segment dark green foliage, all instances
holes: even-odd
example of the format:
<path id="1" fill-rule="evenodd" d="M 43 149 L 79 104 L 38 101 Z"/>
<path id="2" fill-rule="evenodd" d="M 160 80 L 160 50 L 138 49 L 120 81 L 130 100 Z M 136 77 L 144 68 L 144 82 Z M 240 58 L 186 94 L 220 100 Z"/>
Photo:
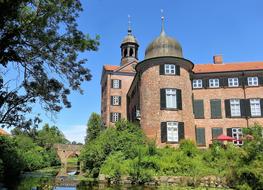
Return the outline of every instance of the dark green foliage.
<path id="1" fill-rule="evenodd" d="M 81 1 L 71 0 L 60 0 L 56 1 L 52 0 L 47 1 L 31 0 L 0 0 L 0 68 L 1 72 L 0 77 L 0 123 L 2 127 L 9 127 L 11 126 L 27 128 L 40 122 L 39 118 L 31 119 L 24 115 L 30 113 L 34 104 L 39 102 L 44 109 L 53 113 L 59 112 L 63 106 L 68 108 L 72 106 L 67 98 L 71 90 L 77 90 L 82 93 L 81 84 L 85 81 L 89 81 L 91 78 L 90 70 L 84 65 L 88 60 L 79 58 L 79 53 L 86 51 L 93 51 L 98 49 L 98 35 L 94 40 L 78 29 L 77 19 L 82 9 Z"/>
<path id="2" fill-rule="evenodd" d="M 96 113 L 93 112 L 90 117 L 87 125 L 87 135 L 85 139 L 85 142 L 88 143 L 90 141 L 95 139 L 100 133 L 104 128 L 103 123 L 103 122 L 100 115 Z"/>
<path id="3" fill-rule="evenodd" d="M 144 144 L 144 136 L 142 132 L 138 126 L 133 124 L 126 121 L 121 121 L 116 124 L 116 128 L 108 128 L 101 133 L 97 138 L 92 141 L 88 142 L 83 149 L 80 158 L 85 164 L 85 168 L 91 175 L 96 177 L 99 174 L 101 165 L 102 165 L 108 156 L 114 152 L 120 151 L 124 153 L 125 157 L 136 157 L 136 154 L 134 150 L 135 146 Z"/>
<path id="4" fill-rule="evenodd" d="M 204 176 L 216 176 L 225 177 L 229 186 L 239 189 L 262 189 L 263 185 L 263 155 L 261 130 L 261 126 L 257 125 L 244 130 L 244 134 L 249 134 L 253 136 L 253 140 L 246 141 L 241 148 L 232 144 L 223 145 L 215 141 L 209 150 L 199 150 L 192 141 L 186 140 L 180 141 L 179 148 L 175 149 L 168 146 L 160 149 L 156 147 L 154 141 L 147 140 L 143 135 L 139 127 L 124 121 L 122 121 L 116 124 L 116 128 L 108 128 L 103 132 L 94 140 L 86 145 L 81 155 L 81 159 L 86 163 L 86 172 L 96 177 L 99 173 L 108 175 L 116 184 L 120 180 L 121 176 L 130 176 L 134 183 L 144 183 L 152 180 L 153 176 L 191 176 L 197 179 Z M 194 181 L 192 186 L 196 185 Z"/>
<path id="5" fill-rule="evenodd" d="M 0 178 L 17 177 L 21 171 L 31 171 L 47 167 L 60 165 L 60 162 L 56 152 L 53 146 L 56 143 L 68 143 L 63 134 L 58 128 L 54 126 L 50 127 L 47 123 L 41 130 L 35 130 L 32 133 L 32 128 L 30 131 L 17 128 L 12 131 L 13 137 L 6 137 L 0 136 Z"/>

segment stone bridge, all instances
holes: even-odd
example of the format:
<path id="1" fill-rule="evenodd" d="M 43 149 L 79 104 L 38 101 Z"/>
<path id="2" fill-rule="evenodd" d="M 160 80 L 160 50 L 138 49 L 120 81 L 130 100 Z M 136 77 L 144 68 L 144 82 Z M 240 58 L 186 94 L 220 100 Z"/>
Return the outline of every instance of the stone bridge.
<path id="1" fill-rule="evenodd" d="M 58 155 L 62 165 L 61 169 L 57 176 L 67 176 L 67 162 L 68 158 L 73 157 L 79 157 L 81 149 L 82 149 L 83 145 L 60 144 L 55 144 L 54 147 L 56 149 L 57 155 Z"/>
<path id="2" fill-rule="evenodd" d="M 54 147 L 56 150 L 62 164 L 65 165 L 67 163 L 67 159 L 72 156 L 76 156 L 79 157 L 81 148 L 83 147 L 83 145 L 79 145 L 63 144 L 55 144 Z"/>

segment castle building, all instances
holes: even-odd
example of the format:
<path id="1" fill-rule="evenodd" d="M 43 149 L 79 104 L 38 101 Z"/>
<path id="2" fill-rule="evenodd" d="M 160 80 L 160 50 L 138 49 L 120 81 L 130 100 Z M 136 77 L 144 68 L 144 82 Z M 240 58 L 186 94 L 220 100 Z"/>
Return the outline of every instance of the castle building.
<path id="1" fill-rule="evenodd" d="M 161 34 L 149 44 L 145 52 L 145 57 L 143 61 L 138 61 L 138 50 L 139 46 L 129 27 L 128 34 L 121 43 L 121 66 L 104 65 L 101 80 L 101 114 L 105 125 L 109 126 L 121 119 L 127 119 L 132 122 L 139 121 L 140 125 L 148 138 L 155 139 L 158 146 L 164 146 L 168 144 L 176 147 L 181 139 L 192 139 L 199 147 L 208 147 L 217 136 L 224 134 L 235 138 L 233 144 L 242 145 L 242 128 L 248 127 L 256 123 L 263 125 L 263 62 L 228 63 L 224 63 L 221 55 L 217 55 L 213 57 L 214 64 L 195 64 L 184 58 L 182 48 L 179 42 L 166 34 L 162 25 Z"/>

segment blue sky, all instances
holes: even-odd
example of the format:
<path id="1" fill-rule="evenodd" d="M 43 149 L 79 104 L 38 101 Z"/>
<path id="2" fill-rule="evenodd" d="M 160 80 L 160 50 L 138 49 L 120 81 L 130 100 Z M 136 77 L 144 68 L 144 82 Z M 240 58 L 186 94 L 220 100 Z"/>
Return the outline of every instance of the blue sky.
<path id="1" fill-rule="evenodd" d="M 123 38 L 127 33 L 127 15 L 131 14 L 132 30 L 140 45 L 139 52 L 139 59 L 144 60 L 144 52 L 147 46 L 153 39 L 159 35 L 161 27 L 161 16 L 160 9 L 164 9 L 165 23 L 165 30 L 168 35 L 177 39 L 181 44 L 183 48 L 184 57 L 190 60 L 196 64 L 201 63 L 211 63 L 213 55 L 222 53 L 225 62 L 263 61 L 263 0 L 153 0 L 82 0 L 84 10 L 78 19 L 79 29 L 94 37 L 97 33 L 101 37 L 99 50 L 96 52 L 87 52 L 80 55 L 88 59 L 87 67 L 90 69 L 93 76 L 92 80 L 83 85 L 84 95 L 73 93 L 70 97 L 73 107 L 70 109 L 65 109 L 57 115 L 56 119 L 52 120 L 43 113 L 44 122 L 48 122 L 52 125 L 57 125 L 64 133 L 69 140 L 75 140 L 82 143 L 85 135 L 87 120 L 92 112 L 100 113 L 100 81 L 102 66 L 106 64 L 119 65 L 120 61 L 120 44 Z"/>

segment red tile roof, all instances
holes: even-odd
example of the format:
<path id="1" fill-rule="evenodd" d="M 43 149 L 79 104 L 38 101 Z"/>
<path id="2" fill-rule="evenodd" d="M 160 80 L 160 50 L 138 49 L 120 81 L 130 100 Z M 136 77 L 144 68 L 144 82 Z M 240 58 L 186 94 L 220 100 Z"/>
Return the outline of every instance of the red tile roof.
<path id="1" fill-rule="evenodd" d="M 104 65 L 104 69 L 108 71 L 113 71 L 119 68 L 121 66 L 109 65 Z"/>
<path id="2" fill-rule="evenodd" d="M 196 64 L 193 69 L 193 72 L 196 73 L 206 73 L 221 72 L 236 71 L 240 71 L 257 70 L 263 70 L 263 62 L 242 62 L 238 63 L 233 63 L 215 64 Z"/>
<path id="3" fill-rule="evenodd" d="M 0 129 L 0 136 L 9 136 L 10 134 L 6 132 L 6 131 L 1 128 Z"/>

